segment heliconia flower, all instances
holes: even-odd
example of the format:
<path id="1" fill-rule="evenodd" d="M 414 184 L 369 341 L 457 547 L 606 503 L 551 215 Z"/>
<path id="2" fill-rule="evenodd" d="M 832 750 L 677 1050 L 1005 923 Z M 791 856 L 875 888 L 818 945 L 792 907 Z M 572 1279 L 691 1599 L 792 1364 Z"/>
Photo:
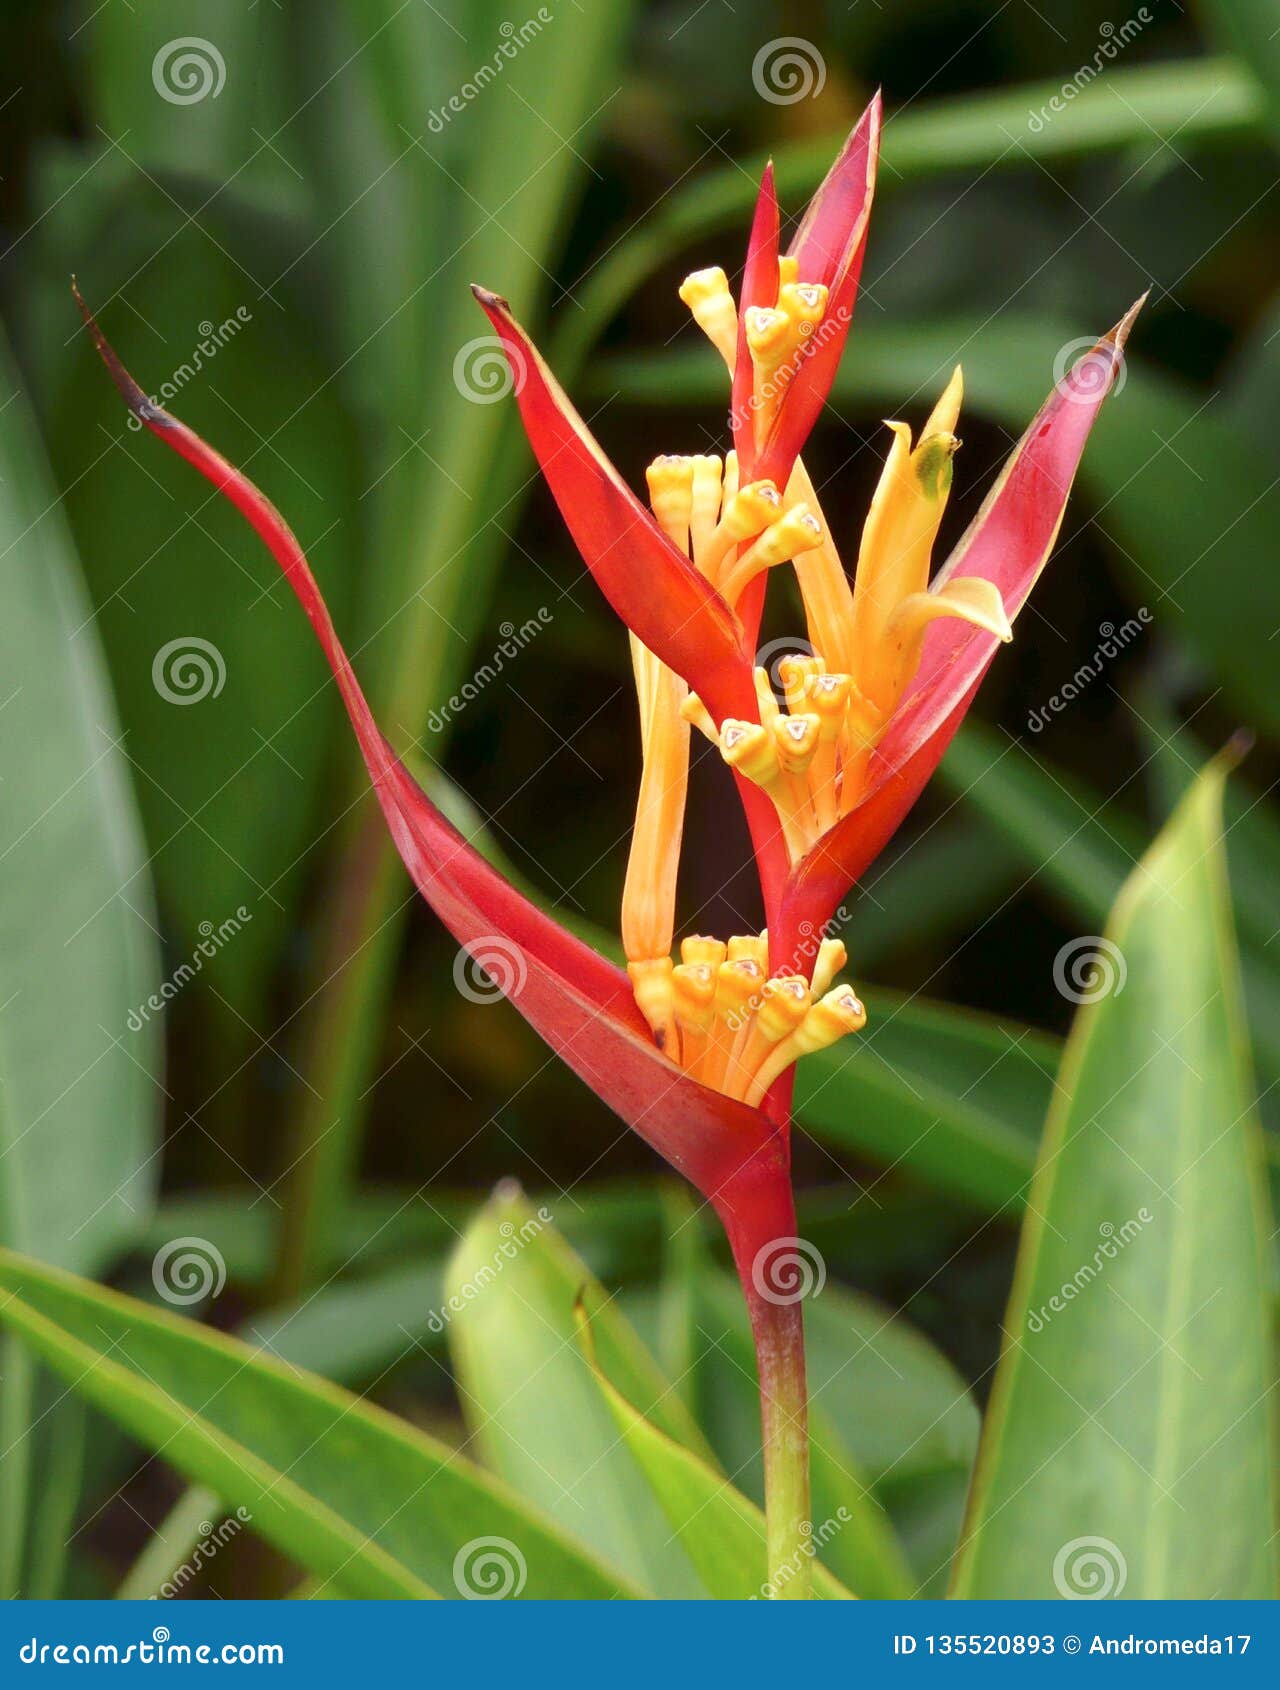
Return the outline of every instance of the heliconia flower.
<path id="1" fill-rule="evenodd" d="M 1117 372 L 1139 303 L 1061 379 L 1019 443 L 965 536 L 931 581 L 932 554 L 949 495 L 963 385 L 958 367 L 914 444 L 906 423 L 891 422 L 892 443 L 849 579 L 797 450 L 807 425 L 786 423 L 785 487 L 766 476 L 743 480 L 744 445 L 724 457 L 660 455 L 647 469 L 651 519 L 634 502 L 613 532 L 600 520 L 585 534 L 581 511 L 601 505 L 585 483 L 608 477 L 616 499 L 630 495 L 502 300 L 479 295 L 509 354 L 526 432 L 584 559 L 631 630 L 640 711 L 644 775 L 624 899 L 623 938 L 638 999 L 657 1039 L 667 1045 L 683 1010 L 672 994 L 673 915 L 689 754 L 679 715 L 712 741 L 738 777 L 760 876 L 769 936 L 766 963 L 770 974 L 809 979 L 818 961 L 821 934 L 846 893 L 884 847 L 932 773 L 1050 554 L 1088 433 Z M 836 290 L 848 290 L 863 247 L 879 120 L 872 105 L 803 220 L 791 257 L 825 251 Z M 808 654 L 779 664 L 786 708 L 776 702 L 770 675 L 749 667 L 742 648 L 754 640 L 767 571 L 784 563 L 793 569 L 804 605 Z M 743 339 L 723 271 L 702 270 L 686 279 L 680 294 L 726 362 L 736 400 L 743 385 Z M 767 171 L 750 242 L 744 297 L 764 262 L 788 274 L 777 254 L 777 209 Z M 649 571 L 642 621 L 628 616 L 615 578 L 639 555 L 638 533 L 665 564 Z M 705 584 L 701 594 L 671 591 L 676 556 Z M 803 392 L 803 360 L 782 391 Z M 816 367 L 823 396 L 835 372 Z M 759 335 L 750 346 L 759 376 Z"/>
<path id="2" fill-rule="evenodd" d="M 463 947 L 513 978 L 509 997 L 552 1048 L 587 1084 L 719 1209 L 767 1177 L 787 1174 L 786 1132 L 757 1107 L 776 1074 L 804 1049 L 817 1048 L 862 1018 L 861 1007 L 846 988 L 813 1005 L 806 981 L 767 979 L 764 941 L 757 935 L 725 943 L 699 938 L 685 941 L 685 963 L 672 971 L 688 1010 L 681 1025 L 700 1021 L 701 1058 L 680 1067 L 654 1043 L 627 975 L 532 904 L 479 855 L 427 797 L 378 730 L 299 543 L 278 511 L 252 482 L 171 413 L 149 399 L 120 362 L 81 299 L 80 304 L 99 351 L 132 412 L 148 429 L 196 468 L 242 513 L 270 549 L 310 620 L 339 687 L 377 796 L 401 856 L 424 896 Z M 829 986 L 844 953 L 834 940 L 824 948 L 820 974 Z M 716 983 L 724 1027 L 713 1033 L 709 1012 Z M 688 734 L 676 710 L 675 729 Z"/>
<path id="3" fill-rule="evenodd" d="M 681 1007 L 675 1048 L 661 1049 L 639 1009 L 629 976 L 536 907 L 487 862 L 440 813 L 387 743 L 373 717 L 298 540 L 266 496 L 225 458 L 146 394 L 127 372 L 76 290 L 76 297 L 96 346 L 130 410 L 148 430 L 196 468 L 242 514 L 268 547 L 311 623 L 337 684 L 394 843 L 417 887 L 459 944 L 503 983 L 505 994 L 554 1052 L 632 1128 L 707 1198 L 724 1225 L 746 1298 L 759 1353 L 767 1472 L 805 1436 L 801 1308 L 771 1278 L 787 1269 L 774 1246 L 794 1242 L 796 1223 L 790 1176 L 789 1124 L 760 1106 L 774 1081 L 798 1056 L 864 1024 L 863 1007 L 848 987 L 824 991 L 816 1002 L 808 980 L 767 978 L 763 939 L 686 941 L 686 960 L 671 972 Z M 771 1548 L 771 1567 L 797 1552 L 802 1515 L 792 1516 L 788 1546 Z M 825 943 L 819 967 L 829 981 L 845 958 L 841 943 Z M 803 1578 L 787 1594 L 804 1594 Z"/>
<path id="4" fill-rule="evenodd" d="M 798 1305 L 767 1282 L 771 1247 L 797 1243 L 790 1179 L 790 1079 L 796 1060 L 862 1028 L 866 1013 L 853 987 L 835 983 L 847 954 L 827 929 L 836 906 L 901 823 L 942 754 L 1050 554 L 1089 429 L 1113 381 L 1137 306 L 1064 377 L 1031 424 L 950 560 L 931 578 L 932 555 L 950 489 L 963 382 L 957 369 L 918 437 L 897 420 L 850 582 L 799 454 L 829 392 L 848 330 L 866 239 L 881 124 L 878 97 L 858 124 L 782 256 L 771 168 L 762 182 L 737 306 L 722 270 L 695 271 L 680 293 L 728 366 L 735 448 L 724 455 L 659 455 L 647 467 L 647 509 L 611 464 L 502 298 L 475 290 L 510 360 L 523 424 L 547 482 L 586 565 L 629 632 L 640 719 L 642 773 L 620 917 L 625 974 L 524 898 L 440 815 L 379 732 L 296 538 L 262 493 L 218 453 L 140 391 L 80 304 L 102 356 L 134 415 L 229 498 L 267 544 L 310 619 L 336 680 L 392 837 L 416 885 L 461 946 L 499 975 L 514 1004 L 563 1061 L 712 1203 L 725 1226 L 751 1314 L 761 1375 L 770 1567 L 803 1554 L 807 1482 L 802 1324 Z M 765 930 L 723 938 L 689 934 L 675 947 L 676 888 L 694 728 L 708 738 L 735 773 L 750 830 L 766 916 Z M 807 624 L 806 652 L 780 664 L 783 703 L 753 656 L 768 577 L 787 566 L 795 572 Z M 803 1575 L 785 1593 L 805 1594 Z"/>

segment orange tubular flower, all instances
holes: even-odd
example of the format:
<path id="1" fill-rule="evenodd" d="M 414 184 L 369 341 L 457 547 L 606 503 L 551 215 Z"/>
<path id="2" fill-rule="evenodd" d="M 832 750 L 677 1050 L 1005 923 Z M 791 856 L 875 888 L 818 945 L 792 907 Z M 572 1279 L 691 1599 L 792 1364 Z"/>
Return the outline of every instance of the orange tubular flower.
<path id="1" fill-rule="evenodd" d="M 625 974 L 515 892 L 436 811 L 378 731 L 297 541 L 267 499 L 214 450 L 142 394 L 84 312 L 104 359 L 133 412 L 238 507 L 272 551 L 312 623 L 338 684 L 396 846 L 421 892 L 465 948 L 500 941 L 519 959 L 509 996 L 559 1056 L 713 1205 L 725 1227 L 751 1314 L 761 1378 L 770 1566 L 801 1569 L 779 1584 L 785 1595 L 806 1595 L 807 1444 L 801 1310 L 769 1283 L 767 1261 L 779 1240 L 796 1242 L 789 1160 L 790 1072 L 796 1059 L 863 1027 L 866 1015 L 853 988 L 836 983 L 846 950 L 824 931 L 841 899 L 890 838 L 932 772 L 1049 556 L 1087 434 L 1115 375 L 1136 306 L 1057 386 L 1017 447 L 964 538 L 931 581 L 931 554 L 947 502 L 962 389 L 957 369 L 917 439 L 898 421 L 849 581 L 799 455 L 831 385 L 852 314 L 873 191 L 880 122 L 878 98 L 857 126 L 802 220 L 788 253 L 781 255 L 771 169 L 765 172 L 737 303 L 722 269 L 695 271 L 680 294 L 729 367 L 734 449 L 720 456 L 657 456 L 647 470 L 648 509 L 614 469 L 501 297 L 475 289 L 509 357 L 525 431 L 577 548 L 630 635 L 644 763 L 621 915 Z M 759 934 L 684 937 L 675 956 L 675 895 L 693 728 L 710 738 L 735 772 L 755 850 L 768 927 Z M 789 566 L 799 582 L 811 655 L 783 663 L 784 705 L 752 658 L 769 573 Z"/>

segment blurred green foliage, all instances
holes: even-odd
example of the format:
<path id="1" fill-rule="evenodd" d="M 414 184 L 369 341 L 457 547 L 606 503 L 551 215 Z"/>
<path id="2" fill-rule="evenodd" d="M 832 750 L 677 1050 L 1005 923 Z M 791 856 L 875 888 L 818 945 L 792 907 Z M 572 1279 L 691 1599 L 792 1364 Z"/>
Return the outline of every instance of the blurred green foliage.
<path id="1" fill-rule="evenodd" d="M 1263 4 L 1163 5 L 1114 52 L 1115 8 L 1085 0 L 1046 9 L 913 0 L 895 6 L 735 3 L 560 7 L 457 112 L 447 103 L 523 20 L 491 0 L 452 5 L 151 0 L 24 4 L 0 18 L 1 306 L 18 373 L 3 376 L 4 816 L 0 975 L 4 1242 L 151 1295 L 150 1258 L 175 1236 L 215 1240 L 229 1278 L 208 1319 L 385 1401 L 452 1442 L 464 1435 L 438 1339 L 422 1325 L 445 1285 L 445 1258 L 496 1178 L 558 1193 L 557 1223 L 646 1334 L 697 1364 L 703 1425 L 730 1472 L 752 1453 L 712 1241 L 656 1271 L 669 1196 L 650 1159 L 508 1014 L 453 990 L 453 946 L 410 893 L 363 788 L 324 666 L 277 573 L 230 511 L 126 419 L 81 334 L 66 285 L 72 271 L 136 376 L 258 480 L 298 531 L 391 738 L 437 786 L 446 770 L 494 853 L 574 925 L 613 932 L 637 762 L 625 638 L 593 591 L 532 468 L 509 405 L 469 400 L 457 362 L 485 329 L 465 286 L 477 279 L 511 296 L 631 479 L 658 450 L 703 450 L 722 429 L 723 386 L 673 293 L 686 268 L 739 261 L 759 162 L 772 151 L 792 211 L 877 83 L 890 113 L 862 299 L 842 378 L 810 453 L 829 517 L 851 554 L 893 413 L 917 421 L 960 356 L 969 394 L 949 533 L 957 536 L 1071 344 L 1104 329 L 1150 286 L 1123 388 L 1098 425 L 1052 567 L 938 781 L 857 896 L 847 940 L 874 1014 L 856 1053 L 817 1060 L 799 1082 L 801 1223 L 845 1282 L 812 1325 L 818 1367 L 882 1319 L 915 1359 L 913 1405 L 960 1404 L 916 1467 L 873 1435 L 909 1423 L 903 1403 L 850 1393 L 825 1441 L 876 1486 L 868 1542 L 890 1520 L 913 1576 L 936 1587 L 954 1543 L 977 1419 L 956 1378 L 986 1396 L 1039 1132 L 1073 1007 L 1054 986 L 1053 957 L 1106 911 L 1203 756 L 1243 725 L 1257 740 L 1229 806 L 1229 858 L 1263 1112 L 1280 1077 L 1276 708 L 1280 201 L 1274 196 L 1280 68 Z M 178 1493 L 91 1417 L 83 1461 L 72 1408 L 59 1435 L 63 1513 L 93 1517 L 69 1577 L 85 1593 L 107 1593 Z M 755 914 L 747 877 L 725 884 L 727 783 L 702 759 L 687 830 L 686 922 L 717 930 Z M 8 1466 L 0 1562 L 48 1589 L 63 1579 L 57 1526 L 23 1525 L 29 1474 Z M 752 65 L 779 33 L 814 42 L 823 71 L 811 99 L 762 99 Z M 222 683 L 195 702 L 171 702 L 155 677 L 161 649 L 191 639 L 214 648 Z M 165 97 L 166 48 L 185 35 L 213 45 L 216 96 Z M 125 1020 L 241 908 L 238 931 L 164 1009 L 132 1035 Z M 505 635 L 543 609 L 545 629 L 460 712 L 441 709 Z M 39 1419 L 41 1380 L 21 1361 L 6 1375 L 6 1426 Z M 223 1589 L 264 1589 L 275 1574 L 228 1555 Z M 270 1538 L 296 1554 L 307 1501 Z M 1113 660 L 1097 650 L 1136 618 L 1140 631 Z M 179 1501 L 175 1553 L 202 1515 Z M 81 1076 L 68 1103 L 52 1078 L 63 1061 Z"/>

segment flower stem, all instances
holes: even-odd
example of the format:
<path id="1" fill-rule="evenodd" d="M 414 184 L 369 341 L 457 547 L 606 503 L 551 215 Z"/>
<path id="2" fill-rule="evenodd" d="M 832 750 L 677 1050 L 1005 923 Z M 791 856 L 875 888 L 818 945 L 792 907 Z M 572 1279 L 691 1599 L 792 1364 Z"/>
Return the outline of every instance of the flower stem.
<path id="1" fill-rule="evenodd" d="M 805 1599 L 812 1595 L 809 1448 L 802 1307 L 799 1302 L 776 1304 L 759 1297 L 749 1298 L 760 1385 L 765 1476 L 768 1596 L 780 1599 Z"/>
<path id="2" fill-rule="evenodd" d="M 807 1394 L 801 1297 L 807 1287 L 805 1275 L 790 1276 L 799 1249 L 786 1138 L 781 1131 L 773 1155 L 751 1159 L 723 1182 L 714 1203 L 725 1227 L 748 1308 L 756 1354 L 760 1393 L 765 1474 L 767 1581 L 764 1594 L 777 1599 L 805 1599 L 812 1595 L 812 1561 Z"/>

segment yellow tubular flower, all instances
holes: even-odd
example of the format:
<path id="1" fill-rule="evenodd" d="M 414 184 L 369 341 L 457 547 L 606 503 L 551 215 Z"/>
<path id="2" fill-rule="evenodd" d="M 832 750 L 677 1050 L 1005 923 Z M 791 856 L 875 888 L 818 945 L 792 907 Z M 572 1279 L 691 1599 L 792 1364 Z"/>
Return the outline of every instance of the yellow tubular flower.
<path id="1" fill-rule="evenodd" d="M 887 620 L 904 597 L 927 589 L 933 545 L 945 510 L 951 482 L 951 460 L 958 443 L 954 431 L 963 394 L 962 372 L 958 366 L 921 434 L 919 443 L 913 450 L 910 430 L 904 423 L 889 423 L 894 437 L 863 532 L 854 587 L 852 672 L 862 693 L 887 714 L 895 700 L 883 693 L 884 676 L 877 673 L 876 656 Z"/>
<path id="2" fill-rule="evenodd" d="M 764 1058 L 747 1088 L 743 1101 L 757 1106 L 777 1078 L 800 1057 L 828 1047 L 847 1033 L 858 1031 L 866 1024 L 866 1011 L 851 987 L 843 986 L 833 990 L 807 1010 L 798 1026 L 772 1048 Z"/>
<path id="3" fill-rule="evenodd" d="M 720 516 L 723 464 L 718 456 L 698 455 L 692 459 L 692 476 L 690 522 L 691 556 L 698 567 L 704 574 L 711 575 L 707 566 L 708 554 Z"/>
<path id="4" fill-rule="evenodd" d="M 818 545 L 823 537 L 823 526 L 804 504 L 796 504 L 768 526 L 743 554 L 722 572 L 720 591 L 730 605 L 735 604 L 743 589 L 762 571 L 793 559 L 800 553 Z"/>
<path id="5" fill-rule="evenodd" d="M 694 272 L 685 278 L 679 289 L 679 297 L 688 306 L 695 321 L 720 354 L 732 374 L 736 358 L 738 333 L 737 312 L 724 269 L 713 267 Z"/>
<path id="6" fill-rule="evenodd" d="M 788 497 L 810 509 L 821 525 L 822 534 L 815 546 L 795 556 L 794 566 L 804 608 L 810 642 L 831 672 L 852 673 L 854 596 L 838 552 L 822 513 L 812 483 L 802 463 L 798 459 L 788 484 Z"/>
<path id="7" fill-rule="evenodd" d="M 670 954 L 673 939 L 676 888 L 687 788 L 690 728 L 680 711 L 687 695 L 686 684 L 632 636 L 632 652 L 641 712 L 642 774 L 622 900 L 621 935 L 637 1000 L 660 1045 L 666 1045 L 671 1029 Z"/>

